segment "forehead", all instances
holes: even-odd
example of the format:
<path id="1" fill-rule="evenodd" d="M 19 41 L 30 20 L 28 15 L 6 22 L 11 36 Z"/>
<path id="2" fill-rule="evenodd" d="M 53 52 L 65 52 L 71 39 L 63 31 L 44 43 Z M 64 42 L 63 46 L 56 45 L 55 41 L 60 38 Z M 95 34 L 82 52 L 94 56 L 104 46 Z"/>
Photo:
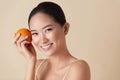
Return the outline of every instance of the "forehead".
<path id="1" fill-rule="evenodd" d="M 42 26 L 42 25 L 46 24 L 55 23 L 54 19 L 50 16 L 44 13 L 38 13 L 36 14 L 31 18 L 30 23 L 30 27 L 37 25 L 41 26 L 40 25 Z"/>
<path id="2" fill-rule="evenodd" d="M 30 24 L 30 28 L 32 28 L 36 26 L 44 26 L 50 24 L 56 24 L 56 23 L 53 18 L 53 17 L 50 16 L 44 13 L 38 12 L 40 13 L 35 14 L 31 19 L 30 22 L 29 26 Z"/>

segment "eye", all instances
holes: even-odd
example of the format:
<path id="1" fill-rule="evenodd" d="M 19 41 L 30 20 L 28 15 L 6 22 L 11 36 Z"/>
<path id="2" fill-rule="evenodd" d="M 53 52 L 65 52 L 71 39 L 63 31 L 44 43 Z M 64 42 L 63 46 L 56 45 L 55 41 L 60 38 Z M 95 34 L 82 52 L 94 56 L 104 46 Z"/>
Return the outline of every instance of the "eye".
<path id="1" fill-rule="evenodd" d="M 37 36 L 39 34 L 37 33 L 33 32 L 35 33 L 31 33 L 33 37 L 34 36 Z"/>
<path id="2" fill-rule="evenodd" d="M 52 28 L 48 28 L 44 31 L 48 33 L 49 32 L 53 30 Z"/>

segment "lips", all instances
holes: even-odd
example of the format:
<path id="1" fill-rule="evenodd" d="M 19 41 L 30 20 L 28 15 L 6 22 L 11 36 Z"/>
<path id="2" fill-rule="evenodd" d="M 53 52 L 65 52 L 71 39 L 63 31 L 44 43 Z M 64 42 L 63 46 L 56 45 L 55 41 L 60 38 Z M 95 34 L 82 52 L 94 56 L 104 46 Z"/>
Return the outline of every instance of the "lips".
<path id="1" fill-rule="evenodd" d="M 51 48 L 53 43 L 49 43 L 51 44 L 43 45 L 40 47 L 44 50 L 49 50 Z"/>

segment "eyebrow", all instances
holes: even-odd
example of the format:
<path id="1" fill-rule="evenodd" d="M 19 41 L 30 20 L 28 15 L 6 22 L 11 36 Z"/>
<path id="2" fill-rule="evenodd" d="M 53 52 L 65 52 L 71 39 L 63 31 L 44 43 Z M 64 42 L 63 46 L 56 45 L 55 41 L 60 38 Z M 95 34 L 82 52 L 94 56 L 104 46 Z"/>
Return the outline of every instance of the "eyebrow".
<path id="1" fill-rule="evenodd" d="M 38 30 L 29 30 L 32 32 L 36 31 Z"/>
<path id="2" fill-rule="evenodd" d="M 50 24 L 45 26 L 41 29 L 44 29 L 50 26 L 54 26 Z M 36 30 L 30 30 L 31 32 L 34 31 L 38 31 Z"/>
<path id="3" fill-rule="evenodd" d="M 45 29 L 47 27 L 52 26 L 54 26 L 50 24 L 45 26 L 41 29 Z"/>

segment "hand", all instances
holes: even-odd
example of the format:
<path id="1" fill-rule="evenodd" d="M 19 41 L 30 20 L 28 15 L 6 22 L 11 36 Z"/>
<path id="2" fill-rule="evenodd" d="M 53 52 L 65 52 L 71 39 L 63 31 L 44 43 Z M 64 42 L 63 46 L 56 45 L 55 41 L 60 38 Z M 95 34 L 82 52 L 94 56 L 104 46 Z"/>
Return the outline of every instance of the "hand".
<path id="1" fill-rule="evenodd" d="M 15 35 L 14 38 L 14 44 L 18 51 L 24 56 L 27 61 L 27 62 L 36 61 L 36 52 L 32 44 L 33 43 L 31 43 L 26 40 L 28 37 L 28 36 L 21 38 L 20 39 L 21 34 L 17 34 L 19 35 Z"/>

